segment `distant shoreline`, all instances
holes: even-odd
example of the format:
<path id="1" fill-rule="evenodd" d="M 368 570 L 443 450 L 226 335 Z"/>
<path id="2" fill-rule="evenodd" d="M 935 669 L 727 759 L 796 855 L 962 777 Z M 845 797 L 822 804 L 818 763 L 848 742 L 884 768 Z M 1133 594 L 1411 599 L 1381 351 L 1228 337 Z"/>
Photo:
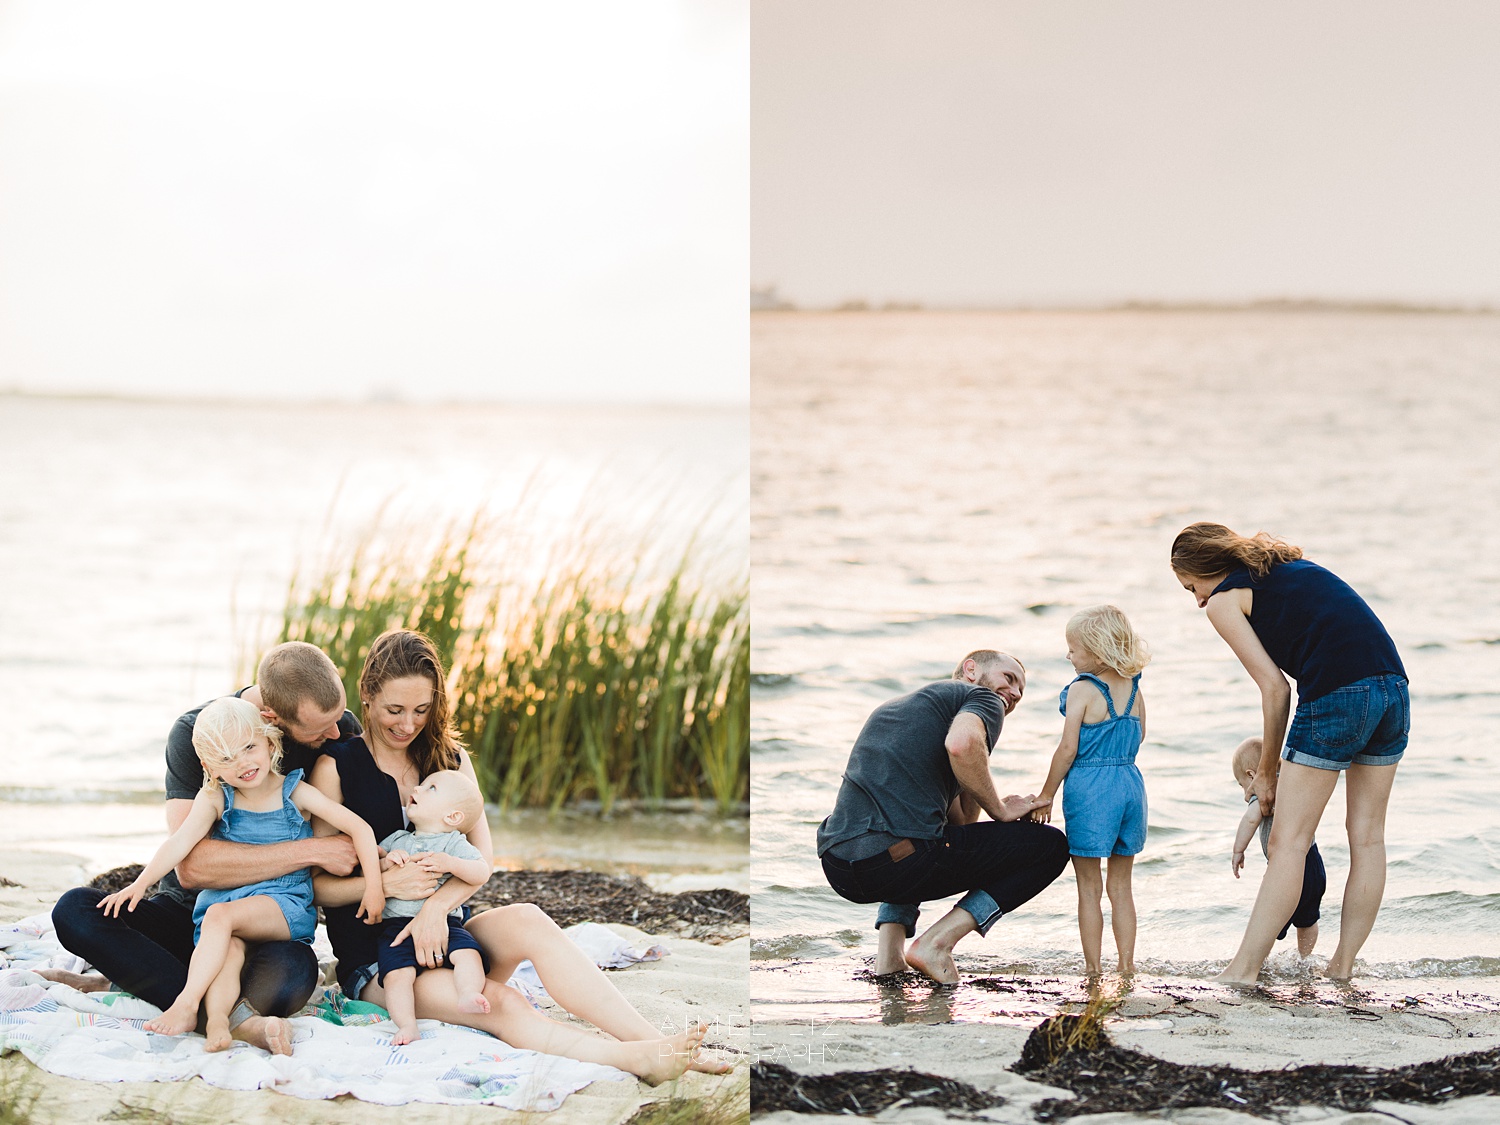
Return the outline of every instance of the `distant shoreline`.
<path id="1" fill-rule="evenodd" d="M 751 315 L 770 313 L 1052 313 L 1056 314 L 1157 312 L 1164 313 L 1316 313 L 1395 315 L 1500 316 L 1500 307 L 1485 305 L 1429 304 L 1392 301 L 1345 301 L 1314 299 L 1273 298 L 1236 302 L 1182 302 L 1137 300 L 1097 304 L 929 305 L 916 302 L 870 302 L 859 298 L 832 305 L 801 305 L 778 296 L 774 290 L 751 290 Z"/>

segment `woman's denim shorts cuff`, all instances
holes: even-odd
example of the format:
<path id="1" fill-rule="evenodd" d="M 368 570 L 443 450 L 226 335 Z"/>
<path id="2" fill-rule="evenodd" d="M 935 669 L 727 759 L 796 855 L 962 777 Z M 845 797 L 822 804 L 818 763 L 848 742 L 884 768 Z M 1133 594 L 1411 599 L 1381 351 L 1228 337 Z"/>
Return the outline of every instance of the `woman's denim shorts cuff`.
<path id="1" fill-rule="evenodd" d="M 915 937 L 916 925 L 921 910 L 917 905 L 887 903 L 881 902 L 875 923 L 877 932 L 882 925 L 890 923 L 901 923 L 904 927 L 907 939 Z"/>
<path id="2" fill-rule="evenodd" d="M 1351 765 L 1388 766 L 1400 763 L 1405 750 L 1383 755 L 1361 753 L 1349 761 L 1342 761 L 1322 758 L 1304 751 L 1285 747 L 1282 754 L 1283 760 L 1313 768 L 1335 771 L 1347 770 Z"/>
<path id="3" fill-rule="evenodd" d="M 972 890 L 956 903 L 956 907 L 970 913 L 976 923 L 977 929 L 981 936 L 986 936 L 989 930 L 1002 916 L 1002 912 L 991 895 L 981 890 Z"/>

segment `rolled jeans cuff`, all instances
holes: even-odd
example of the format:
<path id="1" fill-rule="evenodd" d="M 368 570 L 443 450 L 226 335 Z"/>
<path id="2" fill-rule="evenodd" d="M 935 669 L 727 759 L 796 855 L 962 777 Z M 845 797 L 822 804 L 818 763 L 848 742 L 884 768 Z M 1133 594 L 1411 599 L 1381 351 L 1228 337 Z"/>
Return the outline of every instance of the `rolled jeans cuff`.
<path id="1" fill-rule="evenodd" d="M 882 925 L 889 923 L 899 923 L 903 925 L 906 937 L 910 939 L 915 936 L 920 910 L 917 905 L 905 904 L 895 904 L 882 902 L 877 913 L 876 924 L 877 933 Z"/>
<path id="2" fill-rule="evenodd" d="M 983 890 L 972 890 L 956 903 L 956 907 L 970 913 L 974 919 L 980 936 L 985 936 L 994 923 L 998 921 L 1003 913 L 992 896 Z"/>

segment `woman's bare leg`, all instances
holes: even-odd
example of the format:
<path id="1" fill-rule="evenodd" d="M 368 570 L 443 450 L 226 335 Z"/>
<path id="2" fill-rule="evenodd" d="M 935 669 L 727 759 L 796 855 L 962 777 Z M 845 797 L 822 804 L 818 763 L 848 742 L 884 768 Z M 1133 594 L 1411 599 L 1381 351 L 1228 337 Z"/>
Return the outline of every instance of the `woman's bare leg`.
<path id="1" fill-rule="evenodd" d="M 1106 888 L 1111 908 L 1111 925 L 1117 948 L 1118 970 L 1121 974 L 1133 974 L 1137 921 L 1131 883 L 1133 867 L 1133 856 L 1115 856 L 1107 859 Z"/>
<path id="2" fill-rule="evenodd" d="M 657 1040 L 663 1033 L 641 1016 L 600 969 L 578 948 L 545 912 L 533 904 L 516 904 L 486 911 L 471 918 L 466 927 L 491 956 L 490 979 L 502 984 L 508 981 L 521 961 L 531 960 L 549 995 L 568 1012 L 589 1022 L 622 1041 Z"/>
<path id="3" fill-rule="evenodd" d="M 517 1048 L 613 1066 L 634 1074 L 653 1085 L 675 1078 L 688 1068 L 707 1028 L 699 1023 L 678 1035 L 628 1041 L 611 1039 L 592 1031 L 571 1027 L 537 1012 L 519 991 L 486 978 L 483 991 L 491 1010 L 481 1013 L 462 1011 L 455 976 L 450 969 L 431 969 L 418 975 L 414 989 L 416 1015 L 481 1030 Z M 360 999 L 384 1005 L 389 996 L 373 982 L 360 993 Z"/>
<path id="4" fill-rule="evenodd" d="M 1079 929 L 1087 976 L 1098 976 L 1101 972 L 1102 938 L 1103 922 L 1101 903 L 1103 889 L 1099 858 L 1073 855 L 1072 860 L 1077 885 Z"/>
<path id="5" fill-rule="evenodd" d="M 1285 761 L 1281 763 L 1269 848 L 1268 864 L 1243 939 L 1231 963 L 1216 979 L 1223 983 L 1253 985 L 1275 942 L 1277 934 L 1294 911 L 1301 892 L 1306 856 L 1317 826 L 1338 779 L 1338 771 L 1319 769 Z"/>
<path id="6" fill-rule="evenodd" d="M 144 1024 L 146 1030 L 168 1035 L 181 1035 L 197 1026 L 199 1004 L 224 965 L 232 938 L 239 937 L 249 941 L 289 940 L 289 927 L 280 908 L 270 896 L 256 895 L 243 899 L 217 903 L 209 907 L 202 922 L 199 939 L 190 960 L 188 976 L 183 990 L 167 1011 Z"/>
<path id="7" fill-rule="evenodd" d="M 246 943 L 238 937 L 231 937 L 223 966 L 209 987 L 204 998 L 205 1018 L 206 1052 L 225 1051 L 233 1042 L 229 1025 L 229 1016 L 240 995 L 241 982 L 240 978 L 246 955 Z"/>
<path id="8" fill-rule="evenodd" d="M 1346 823 L 1350 849 L 1350 869 L 1343 898 L 1338 944 L 1326 967 L 1326 975 L 1335 979 L 1347 979 L 1353 975 L 1355 957 L 1370 933 L 1382 901 L 1386 877 L 1385 822 L 1396 766 L 1366 766 L 1355 764 L 1348 770 Z"/>

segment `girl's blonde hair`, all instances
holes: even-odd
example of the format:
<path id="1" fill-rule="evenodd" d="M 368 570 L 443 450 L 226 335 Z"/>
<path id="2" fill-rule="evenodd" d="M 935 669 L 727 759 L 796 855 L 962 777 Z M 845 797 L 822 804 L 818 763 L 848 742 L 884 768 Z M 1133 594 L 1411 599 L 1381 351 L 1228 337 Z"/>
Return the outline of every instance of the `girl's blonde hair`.
<path id="1" fill-rule="evenodd" d="M 264 735 L 270 744 L 272 772 L 279 772 L 282 758 L 282 734 L 279 728 L 265 721 L 257 707 L 249 701 L 233 696 L 214 699 L 200 711 L 193 725 L 192 743 L 204 770 L 204 787 L 219 787 L 219 781 L 211 772 L 212 768 L 228 765 L 236 758 L 247 742 L 256 735 Z"/>
<path id="2" fill-rule="evenodd" d="M 1140 672 L 1150 662 L 1151 654 L 1145 641 L 1135 633 L 1124 613 L 1114 605 L 1099 605 L 1079 611 L 1067 622 L 1066 635 L 1076 640 L 1108 667 L 1120 675 L 1130 677 Z"/>
<path id="3" fill-rule="evenodd" d="M 1171 550 L 1171 566 L 1174 571 L 1187 576 L 1204 578 L 1218 576 L 1244 566 L 1257 578 L 1264 577 L 1273 565 L 1303 558 L 1302 550 L 1264 532 L 1258 532 L 1252 537 L 1241 536 L 1222 524 L 1199 521 L 1182 530 L 1174 540 Z"/>

